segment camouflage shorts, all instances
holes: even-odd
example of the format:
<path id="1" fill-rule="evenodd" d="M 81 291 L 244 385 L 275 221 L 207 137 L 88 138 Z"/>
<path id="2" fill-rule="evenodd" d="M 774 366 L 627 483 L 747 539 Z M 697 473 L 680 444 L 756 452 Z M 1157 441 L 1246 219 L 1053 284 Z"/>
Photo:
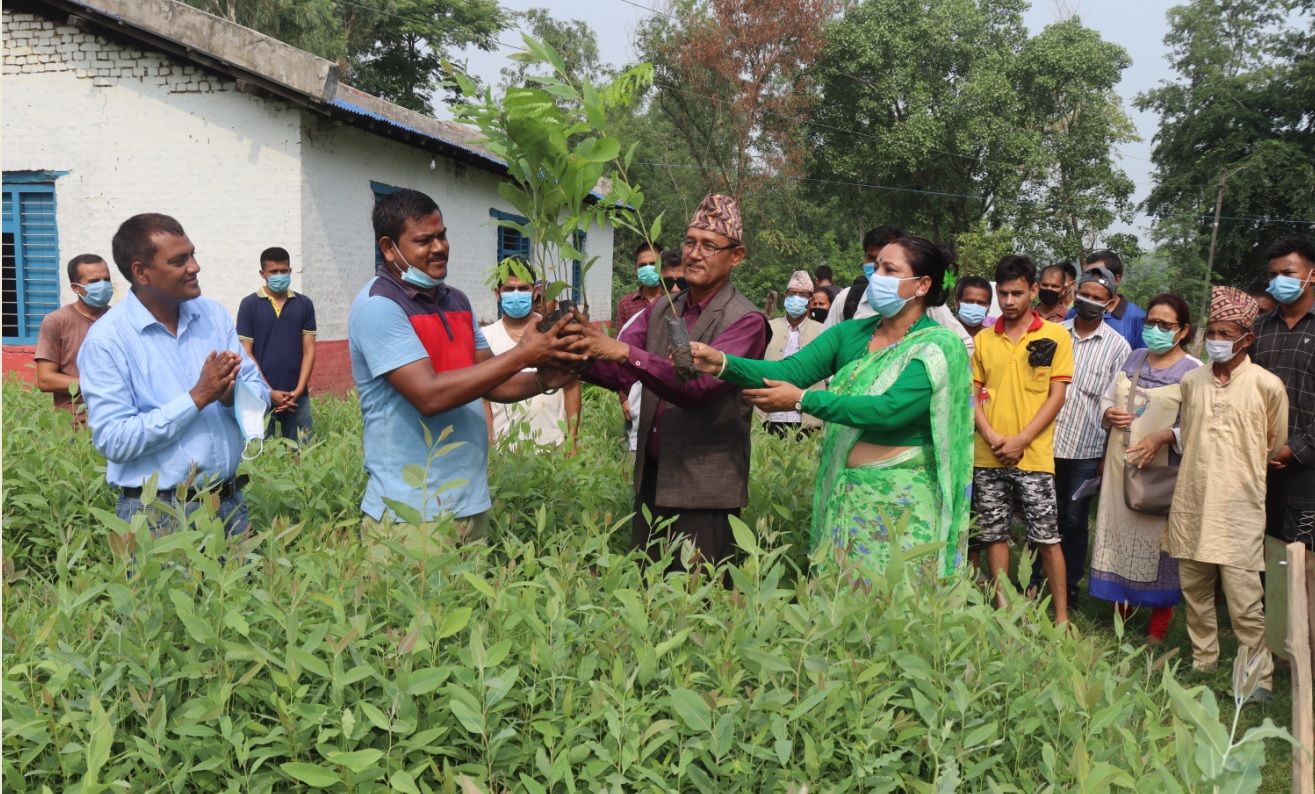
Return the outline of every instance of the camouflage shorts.
<path id="1" fill-rule="evenodd" d="M 978 522 L 977 546 L 1009 541 L 1011 517 L 1014 509 L 1016 495 L 1021 503 L 1029 542 L 1044 545 L 1058 544 L 1061 540 L 1057 518 L 1057 501 L 1053 474 L 1020 470 L 1016 468 L 974 468 L 972 506 Z"/>

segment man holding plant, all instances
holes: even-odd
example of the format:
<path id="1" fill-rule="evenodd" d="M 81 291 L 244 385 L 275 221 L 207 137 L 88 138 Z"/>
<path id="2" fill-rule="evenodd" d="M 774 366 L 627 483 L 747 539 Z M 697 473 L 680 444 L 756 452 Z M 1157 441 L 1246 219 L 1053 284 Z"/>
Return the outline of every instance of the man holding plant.
<path id="1" fill-rule="evenodd" d="M 567 330 L 584 336 L 572 349 L 595 360 L 583 374 L 585 380 L 612 389 L 628 389 L 636 380 L 644 385 L 634 480 L 636 495 L 631 547 L 645 549 L 654 561 L 661 556 L 654 540 L 692 539 L 701 562 L 720 563 L 733 555 L 733 538 L 729 519 L 747 504 L 752 408 L 736 387 L 705 374 L 686 380 L 668 356 L 690 352 L 671 340 L 684 336 L 746 358 L 761 358 L 768 342 L 767 318 L 729 282 L 733 270 L 744 260 L 743 229 L 738 203 L 730 197 L 710 193 L 697 209 L 683 240 L 685 291 L 650 305 L 614 340 L 582 320 Z M 645 518 L 645 509 L 656 524 L 668 519 L 671 523 L 659 533 Z"/>
<path id="2" fill-rule="evenodd" d="M 467 295 L 445 283 L 450 248 L 443 216 L 431 197 L 405 188 L 382 198 L 375 206 L 371 222 L 384 262 L 354 300 L 349 316 L 348 333 L 353 373 L 364 419 L 364 457 L 369 482 L 361 506 L 366 539 L 388 539 L 431 549 L 437 520 L 444 513 L 456 519 L 459 540 L 482 540 L 487 534 L 487 512 L 491 504 L 487 480 L 488 432 L 480 399 L 511 403 L 559 389 L 573 378 L 551 366 L 568 367 L 583 358 L 566 349 L 576 338 L 561 333 L 569 321 L 564 317 L 546 334 L 527 326 L 520 341 L 508 352 L 494 356 L 481 330 Z"/>

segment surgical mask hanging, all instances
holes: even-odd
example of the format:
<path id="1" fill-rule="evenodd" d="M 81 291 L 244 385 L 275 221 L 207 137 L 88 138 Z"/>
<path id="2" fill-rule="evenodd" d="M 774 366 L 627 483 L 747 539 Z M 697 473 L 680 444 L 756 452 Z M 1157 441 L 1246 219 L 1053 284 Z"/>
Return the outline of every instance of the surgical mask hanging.
<path id="1" fill-rule="evenodd" d="M 401 252 L 399 248 L 394 244 L 395 251 L 402 260 L 407 266 L 407 270 L 401 274 L 401 279 L 407 283 L 422 289 L 431 289 L 436 287 L 443 283 L 443 279 L 434 279 L 427 274 L 413 266 Z"/>
<path id="2" fill-rule="evenodd" d="M 1104 316 L 1106 308 L 1106 305 L 1078 296 L 1075 302 L 1074 308 L 1078 317 L 1086 321 L 1094 321 Z"/>
<path id="3" fill-rule="evenodd" d="M 1293 303 L 1301 297 L 1305 291 L 1308 282 L 1286 275 L 1278 275 L 1271 280 L 1266 291 L 1278 302 L 1285 305 Z"/>
<path id="4" fill-rule="evenodd" d="M 267 404 L 253 387 L 239 378 L 234 385 L 234 413 L 244 440 L 243 460 L 252 460 L 263 451 L 263 442 L 265 437 Z M 260 446 L 255 455 L 246 456 L 245 443 L 260 439 Z"/>
<path id="5" fill-rule="evenodd" d="M 113 284 L 109 281 L 102 281 L 89 284 L 83 286 L 86 292 L 78 297 L 87 305 L 94 308 L 100 308 L 106 306 L 113 296 Z"/>
<path id="6" fill-rule="evenodd" d="M 985 320 L 987 313 L 987 308 L 978 304 L 966 303 L 968 304 L 960 304 L 958 315 L 959 320 L 967 326 L 976 327 L 981 325 Z"/>
<path id="7" fill-rule="evenodd" d="M 1229 362 L 1236 356 L 1235 349 L 1236 342 L 1228 340 L 1206 340 L 1205 345 L 1208 359 L 1213 363 L 1222 364 Z"/>
<path id="8" fill-rule="evenodd" d="M 282 293 L 287 291 L 290 286 L 291 278 L 291 274 L 278 274 L 267 277 L 267 285 L 270 290 L 277 293 Z"/>
<path id="9" fill-rule="evenodd" d="M 908 299 L 902 298 L 898 292 L 900 282 L 907 280 L 916 280 L 920 277 L 899 278 L 891 276 L 873 274 L 870 278 L 866 291 L 869 304 L 874 310 L 884 318 L 889 318 L 898 314 L 907 303 Z"/>
<path id="10" fill-rule="evenodd" d="M 523 318 L 528 315 L 532 307 L 533 299 L 532 293 L 521 291 L 507 293 L 501 293 L 500 300 L 502 311 L 508 316 L 515 319 Z"/>
<path id="11" fill-rule="evenodd" d="M 638 269 L 638 278 L 642 286 L 651 288 L 657 286 L 661 281 L 661 277 L 657 268 L 653 265 L 644 265 Z"/>
<path id="12" fill-rule="evenodd" d="M 785 298 L 784 303 L 784 308 L 788 316 L 792 318 L 798 318 L 802 316 L 807 312 L 808 304 L 808 299 L 795 295 L 790 295 Z"/>

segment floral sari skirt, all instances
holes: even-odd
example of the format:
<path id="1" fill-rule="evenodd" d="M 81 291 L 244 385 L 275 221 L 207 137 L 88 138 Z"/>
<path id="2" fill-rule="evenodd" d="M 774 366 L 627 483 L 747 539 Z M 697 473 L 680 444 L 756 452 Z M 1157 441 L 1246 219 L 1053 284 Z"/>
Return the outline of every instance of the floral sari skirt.
<path id="1" fill-rule="evenodd" d="M 933 446 L 913 447 L 889 459 L 852 468 L 843 467 L 828 500 L 822 537 L 814 539 L 814 543 L 831 543 L 833 559 L 843 556 L 870 575 L 882 575 L 890 559 L 892 544 L 899 543 L 902 549 L 943 540 L 937 528 L 942 496 L 938 486 Z M 936 555 L 930 555 L 921 559 L 927 576 L 934 576 L 937 565 Z"/>

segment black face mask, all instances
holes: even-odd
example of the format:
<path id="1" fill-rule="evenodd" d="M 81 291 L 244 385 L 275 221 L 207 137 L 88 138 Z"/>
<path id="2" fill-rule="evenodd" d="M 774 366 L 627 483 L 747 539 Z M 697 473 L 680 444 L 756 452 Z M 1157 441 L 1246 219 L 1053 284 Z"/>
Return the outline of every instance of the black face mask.
<path id="1" fill-rule="evenodd" d="M 1105 313 L 1105 305 L 1080 297 L 1075 303 L 1075 308 L 1077 316 L 1082 319 L 1089 322 L 1101 318 Z"/>
<path id="2" fill-rule="evenodd" d="M 1038 293 L 1038 297 L 1040 304 L 1049 306 L 1057 304 L 1061 298 L 1061 293 L 1057 290 L 1041 288 Z"/>
<path id="3" fill-rule="evenodd" d="M 809 317 L 815 321 L 821 323 L 825 322 L 829 314 L 829 310 L 821 307 L 809 310 Z"/>

